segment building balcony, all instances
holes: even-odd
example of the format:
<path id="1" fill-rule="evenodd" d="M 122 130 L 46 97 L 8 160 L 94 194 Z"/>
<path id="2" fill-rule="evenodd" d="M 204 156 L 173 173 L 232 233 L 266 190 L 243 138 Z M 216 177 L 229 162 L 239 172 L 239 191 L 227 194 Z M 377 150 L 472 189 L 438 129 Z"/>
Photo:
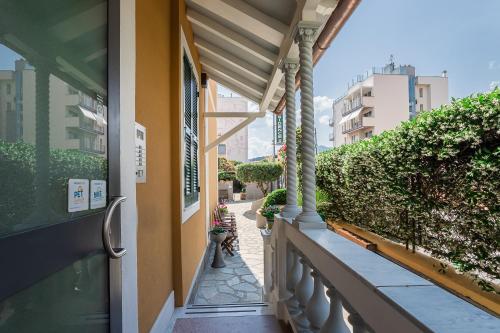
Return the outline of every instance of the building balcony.
<path id="1" fill-rule="evenodd" d="M 345 129 L 343 126 L 342 133 L 344 134 L 351 133 L 367 128 L 376 126 L 375 125 L 375 118 L 373 117 L 360 117 L 352 126 L 348 126 L 349 124 L 348 122 L 345 127 Z"/>
<path id="2" fill-rule="evenodd" d="M 332 117 L 330 118 L 329 119 L 329 126 L 333 127 L 335 123 L 335 121 L 333 117 Z"/>
<path id="3" fill-rule="evenodd" d="M 333 142 L 335 138 L 335 137 L 334 133 L 329 133 L 329 141 L 332 141 Z"/>
<path id="4" fill-rule="evenodd" d="M 346 108 L 342 110 L 342 116 L 346 116 L 347 115 L 363 108 L 374 107 L 375 105 L 375 101 L 374 96 L 364 96 L 361 98 L 359 98 L 354 101 L 353 102 L 349 108 Z"/>

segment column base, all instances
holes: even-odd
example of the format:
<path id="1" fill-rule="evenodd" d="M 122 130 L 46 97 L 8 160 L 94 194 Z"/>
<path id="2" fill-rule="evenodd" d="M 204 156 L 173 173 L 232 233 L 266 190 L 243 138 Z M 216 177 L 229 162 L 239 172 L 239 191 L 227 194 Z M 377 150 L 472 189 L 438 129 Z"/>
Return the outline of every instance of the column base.
<path id="1" fill-rule="evenodd" d="M 301 208 L 296 205 L 286 204 L 283 208 L 281 212 L 281 216 L 286 218 L 290 218 L 294 219 L 295 218 L 302 212 Z"/>
<path id="2" fill-rule="evenodd" d="M 304 211 L 298 215 L 293 221 L 292 225 L 300 229 L 326 229 L 327 227 L 326 223 L 325 223 L 321 217 L 316 211 L 312 212 L 304 212 Z"/>

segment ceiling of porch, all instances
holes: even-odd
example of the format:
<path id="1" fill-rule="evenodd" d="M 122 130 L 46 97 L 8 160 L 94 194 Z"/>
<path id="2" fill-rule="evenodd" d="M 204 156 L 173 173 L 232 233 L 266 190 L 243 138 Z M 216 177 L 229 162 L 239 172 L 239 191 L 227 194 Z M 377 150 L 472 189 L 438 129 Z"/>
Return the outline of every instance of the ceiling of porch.
<path id="1" fill-rule="evenodd" d="M 284 94 L 284 76 L 279 68 L 282 60 L 287 57 L 298 57 L 298 47 L 292 42 L 296 24 L 301 20 L 314 20 L 325 24 L 337 4 L 337 0 L 195 0 L 186 0 L 187 16 L 193 28 L 195 45 L 199 52 L 202 69 L 212 79 L 233 91 L 259 104 L 260 111 L 274 110 Z"/>

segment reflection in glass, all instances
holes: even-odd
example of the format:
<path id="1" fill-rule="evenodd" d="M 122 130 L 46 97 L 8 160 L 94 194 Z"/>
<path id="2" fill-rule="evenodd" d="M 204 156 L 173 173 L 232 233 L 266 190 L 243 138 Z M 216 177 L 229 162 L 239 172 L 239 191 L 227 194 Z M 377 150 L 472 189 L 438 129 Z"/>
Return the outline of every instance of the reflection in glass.
<path id="1" fill-rule="evenodd" d="M 64 222 L 83 215 L 96 212 L 90 210 L 74 213 L 67 213 L 67 183 L 69 178 L 96 180 L 107 180 L 107 174 L 107 5 L 106 1 L 53 0 L 43 1 L 28 0 L 22 1 L 0 0 L 0 175 L 0 237 L 28 229 L 54 223 Z"/>
<path id="2" fill-rule="evenodd" d="M 73 333 L 86 332 L 99 333 L 108 331 L 109 319 L 108 286 L 107 255 L 101 254 L 88 257 L 73 264 L 41 281 L 27 289 L 5 300 L 0 302 L 0 332 L 22 332 Z"/>

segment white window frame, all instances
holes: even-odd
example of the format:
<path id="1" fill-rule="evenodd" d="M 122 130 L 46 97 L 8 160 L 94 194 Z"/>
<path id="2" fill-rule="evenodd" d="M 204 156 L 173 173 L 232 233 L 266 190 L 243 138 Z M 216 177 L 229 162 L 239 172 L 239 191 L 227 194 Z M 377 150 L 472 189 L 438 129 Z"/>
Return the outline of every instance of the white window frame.
<path id="1" fill-rule="evenodd" d="M 180 145 L 181 157 L 179 162 L 180 170 L 181 184 L 180 191 L 181 201 L 182 223 L 184 223 L 190 219 L 194 214 L 200 210 L 200 195 L 198 195 L 198 200 L 194 203 L 187 207 L 185 207 L 184 171 L 185 149 L 185 141 L 184 126 L 185 122 L 184 111 L 184 67 L 183 56 L 186 55 L 192 67 L 198 89 L 201 96 L 200 82 L 194 61 L 189 48 L 183 29 L 181 28 L 181 37 L 180 58 L 179 67 L 180 65 L 181 96 L 180 111 L 181 115 L 180 120 L 181 136 Z M 198 132 L 198 139 L 200 142 L 200 104 L 198 100 L 197 106 L 198 110 L 197 124 Z M 200 153 L 201 145 L 199 142 L 197 154 L 198 172 L 198 177 L 200 177 Z M 200 179 L 198 179 L 198 185 L 201 186 Z"/>

